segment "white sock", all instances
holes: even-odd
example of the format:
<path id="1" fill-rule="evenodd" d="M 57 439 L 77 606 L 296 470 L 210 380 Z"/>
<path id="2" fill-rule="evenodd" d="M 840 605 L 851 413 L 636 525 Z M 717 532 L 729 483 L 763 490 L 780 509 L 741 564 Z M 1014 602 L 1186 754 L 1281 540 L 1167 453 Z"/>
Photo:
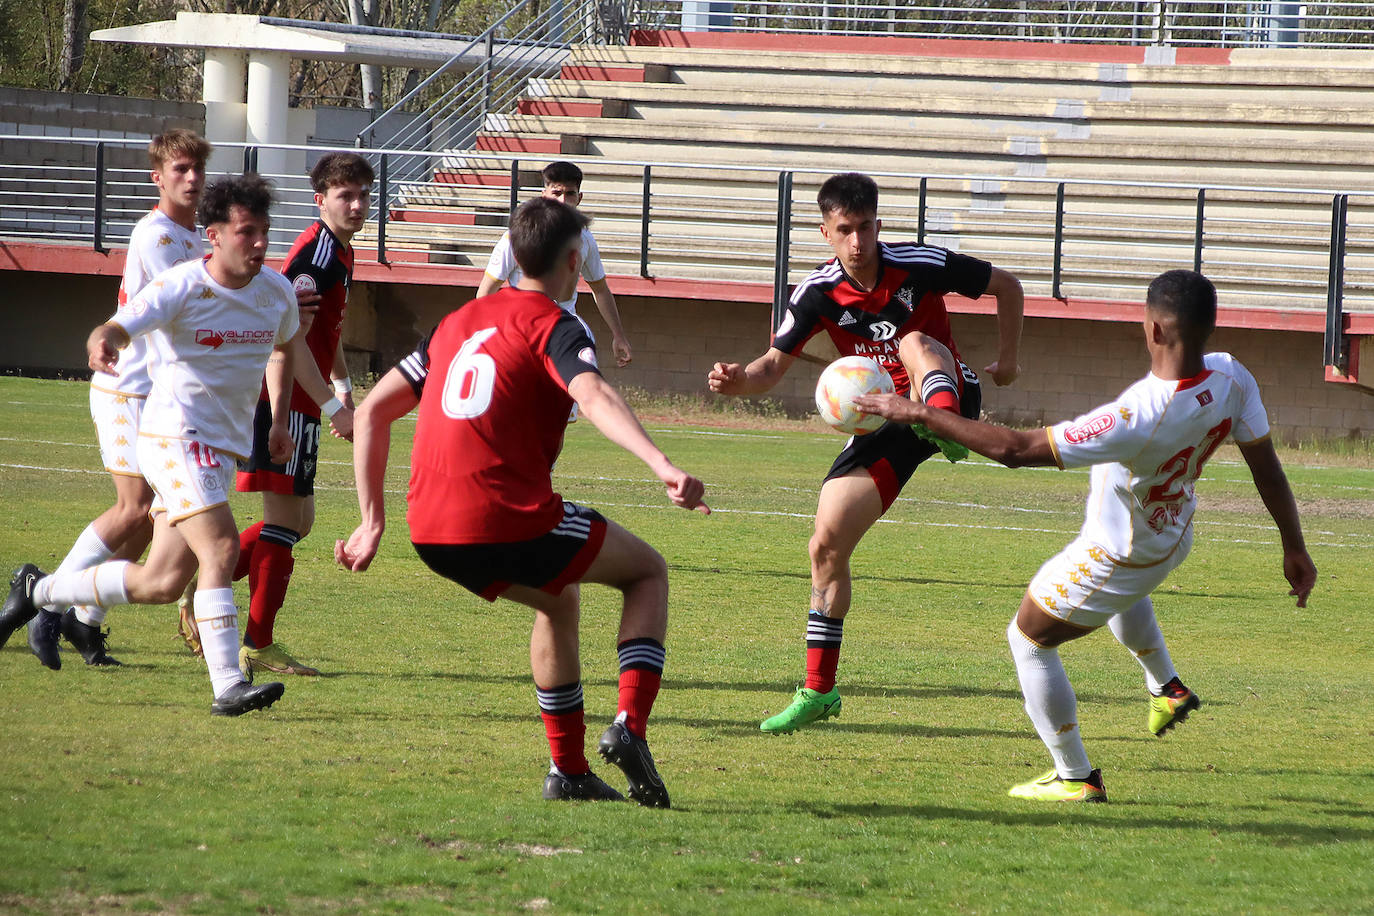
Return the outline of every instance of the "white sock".
<path id="1" fill-rule="evenodd" d="M 230 687 L 244 680 L 238 666 L 239 640 L 237 625 L 237 614 L 232 588 L 197 590 L 194 596 L 194 608 L 205 660 L 211 681 L 214 695 L 217 699 Z"/>
<path id="2" fill-rule="evenodd" d="M 1092 769 L 1082 742 L 1076 716 L 1076 697 L 1062 665 L 1057 649 L 1039 647 L 1021 634 L 1014 617 L 1006 631 L 1025 702 L 1025 709 L 1043 742 L 1050 751 L 1059 776 L 1065 779 L 1086 779 Z"/>
<path id="3" fill-rule="evenodd" d="M 70 550 L 53 573 L 56 574 L 80 571 L 105 562 L 113 556 L 113 552 L 103 541 L 95 531 L 94 522 L 83 530 Z M 64 608 L 56 604 L 42 604 L 47 610 L 60 611 Z"/>
<path id="4" fill-rule="evenodd" d="M 1108 627 L 1119 642 L 1133 653 L 1145 672 L 1146 684 L 1151 694 L 1158 695 L 1163 691 L 1163 686 L 1177 675 L 1154 613 L 1151 599 L 1147 597 L 1142 599 L 1125 612 L 1116 615 L 1109 620 Z"/>
<path id="5" fill-rule="evenodd" d="M 34 588 L 34 602 L 44 608 L 65 607 L 69 605 L 98 606 L 103 609 L 129 602 L 125 583 L 125 574 L 130 562 L 126 560 L 113 560 L 89 568 L 59 571 L 39 581 Z M 100 619 L 105 619 L 102 612 Z"/>

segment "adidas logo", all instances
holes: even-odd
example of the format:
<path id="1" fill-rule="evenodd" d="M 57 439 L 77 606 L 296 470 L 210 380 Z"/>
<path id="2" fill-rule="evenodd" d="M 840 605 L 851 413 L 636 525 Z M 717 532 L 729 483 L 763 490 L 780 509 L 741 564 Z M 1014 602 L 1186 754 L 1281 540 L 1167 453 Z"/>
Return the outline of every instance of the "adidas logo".
<path id="1" fill-rule="evenodd" d="M 843 312 L 843 313 L 837 323 L 840 326 L 851 325 L 857 323 L 856 320 L 848 310 Z"/>

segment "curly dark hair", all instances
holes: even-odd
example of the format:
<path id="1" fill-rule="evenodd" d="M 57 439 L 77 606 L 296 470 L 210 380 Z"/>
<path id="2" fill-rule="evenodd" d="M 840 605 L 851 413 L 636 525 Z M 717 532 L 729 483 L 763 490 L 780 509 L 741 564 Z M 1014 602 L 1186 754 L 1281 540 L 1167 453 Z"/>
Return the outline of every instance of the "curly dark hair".
<path id="1" fill-rule="evenodd" d="M 274 201 L 271 182 L 255 173 L 247 173 L 237 176 L 226 176 L 208 185 L 203 193 L 197 212 L 197 218 L 200 224 L 205 227 L 228 221 L 232 206 L 239 206 L 258 218 L 266 218 Z"/>
<path id="2" fill-rule="evenodd" d="M 1165 272 L 1154 279 L 1148 287 L 1146 302 L 1147 308 L 1174 318 L 1186 340 L 1199 346 L 1203 344 L 1215 328 L 1217 311 L 1217 293 L 1214 284 L 1200 273 L 1184 269 L 1176 269 Z"/>

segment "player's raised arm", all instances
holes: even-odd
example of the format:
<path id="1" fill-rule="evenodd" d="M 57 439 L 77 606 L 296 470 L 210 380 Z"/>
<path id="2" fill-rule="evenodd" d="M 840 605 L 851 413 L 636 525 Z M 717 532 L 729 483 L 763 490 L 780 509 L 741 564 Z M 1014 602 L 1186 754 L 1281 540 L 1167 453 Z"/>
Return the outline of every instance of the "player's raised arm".
<path id="1" fill-rule="evenodd" d="M 743 396 L 767 392 L 777 384 L 795 361 L 795 357 L 776 348 L 770 348 L 767 352 L 746 365 L 717 362 L 708 374 L 708 388 L 714 393 L 733 396 Z"/>
<path id="2" fill-rule="evenodd" d="M 702 499 L 704 487 L 701 481 L 676 467 L 652 441 L 620 394 L 596 372 L 584 372 L 574 377 L 568 387 L 583 413 L 607 438 L 644 461 L 665 485 L 670 500 L 677 506 L 710 514 L 710 509 Z"/>
<path id="3" fill-rule="evenodd" d="M 1019 375 L 1019 347 L 1023 323 L 1024 297 L 1022 286 L 1018 278 L 1006 271 L 993 267 L 986 293 L 996 297 L 999 338 L 998 358 L 983 369 L 999 387 L 1013 382 Z"/>
<path id="4" fill-rule="evenodd" d="M 389 452 L 392 424 L 418 405 L 419 398 L 411 384 L 398 369 L 392 369 L 375 386 L 357 410 L 354 419 L 354 457 L 355 479 L 361 518 L 360 523 L 347 540 L 335 541 L 336 561 L 351 571 L 362 571 L 368 568 L 378 549 L 385 527 L 384 481 Z"/>
<path id="5" fill-rule="evenodd" d="M 1238 445 L 1249 467 L 1256 489 L 1280 532 L 1283 555 L 1283 572 L 1291 587 L 1289 594 L 1296 597 L 1298 607 L 1304 607 L 1316 580 L 1316 568 L 1306 549 L 1297 507 L 1288 480 L 1270 439 L 1266 438 L 1255 442 Z"/>

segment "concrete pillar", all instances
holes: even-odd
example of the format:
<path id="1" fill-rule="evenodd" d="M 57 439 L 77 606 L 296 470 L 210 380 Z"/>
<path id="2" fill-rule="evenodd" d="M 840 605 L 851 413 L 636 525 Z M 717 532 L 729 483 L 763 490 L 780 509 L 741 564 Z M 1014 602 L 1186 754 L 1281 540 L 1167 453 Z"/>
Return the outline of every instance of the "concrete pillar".
<path id="1" fill-rule="evenodd" d="M 291 59 L 288 53 L 252 51 L 248 61 L 246 131 L 245 141 L 251 144 L 284 144 L 288 142 L 288 104 L 290 65 Z M 287 157 L 285 151 L 263 148 L 258 152 L 258 172 L 269 177 L 284 174 Z"/>
<path id="2" fill-rule="evenodd" d="M 203 99 L 206 117 L 205 138 L 217 146 L 207 166 L 211 175 L 239 171 L 242 161 L 241 151 L 236 147 L 220 149 L 219 144 L 239 144 L 245 140 L 246 120 L 245 92 L 247 69 L 247 57 L 243 52 L 227 49 L 206 49 L 203 76 Z"/>

